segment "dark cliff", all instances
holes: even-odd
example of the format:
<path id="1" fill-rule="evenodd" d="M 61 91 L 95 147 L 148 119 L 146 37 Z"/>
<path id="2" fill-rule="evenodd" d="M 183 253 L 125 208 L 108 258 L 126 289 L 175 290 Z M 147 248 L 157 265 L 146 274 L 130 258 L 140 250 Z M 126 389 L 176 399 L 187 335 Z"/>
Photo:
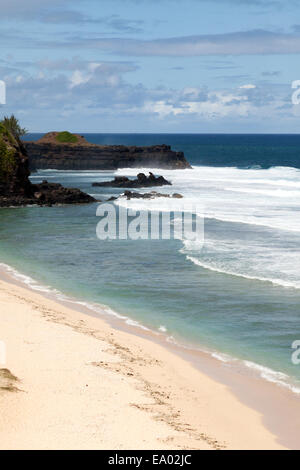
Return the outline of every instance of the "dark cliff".
<path id="1" fill-rule="evenodd" d="M 0 123 L 0 196 L 12 197 L 10 196 L 30 197 L 33 195 L 33 189 L 29 179 L 30 172 L 29 169 L 29 161 L 25 149 L 19 140 Z"/>
<path id="2" fill-rule="evenodd" d="M 145 147 L 109 146 L 103 146 L 87 143 L 84 139 L 75 143 L 67 143 L 55 141 L 53 138 L 49 139 L 49 135 L 57 137 L 58 133 L 50 133 L 39 141 L 35 142 L 23 142 L 29 156 L 30 166 L 31 170 L 42 169 L 75 170 L 115 170 L 119 168 L 144 168 L 181 169 L 190 168 L 189 164 L 185 158 L 183 153 L 172 151 L 170 146 L 164 145 Z"/>
<path id="3" fill-rule="evenodd" d="M 31 205 L 75 204 L 80 203 L 87 203 L 95 201 L 95 199 L 76 188 L 64 188 L 59 184 L 44 182 L 40 184 L 32 184 L 30 181 L 29 160 L 25 148 L 18 138 L 16 137 L 0 122 L 0 207 Z"/>

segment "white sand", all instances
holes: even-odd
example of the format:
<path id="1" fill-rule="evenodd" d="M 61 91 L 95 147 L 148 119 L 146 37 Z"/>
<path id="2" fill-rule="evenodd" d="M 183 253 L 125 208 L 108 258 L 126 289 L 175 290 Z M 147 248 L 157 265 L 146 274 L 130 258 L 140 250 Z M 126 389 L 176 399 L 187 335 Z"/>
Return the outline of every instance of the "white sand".
<path id="1" fill-rule="evenodd" d="M 0 340 L 7 344 L 7 363 L 0 372 L 0 449 L 214 449 L 218 448 L 237 449 L 281 449 L 276 437 L 263 426 L 261 414 L 241 403 L 229 388 L 209 378 L 180 357 L 152 341 L 111 328 L 104 320 L 91 317 L 60 305 L 24 288 L 0 281 Z M 10 373 L 17 377 L 17 382 Z"/>

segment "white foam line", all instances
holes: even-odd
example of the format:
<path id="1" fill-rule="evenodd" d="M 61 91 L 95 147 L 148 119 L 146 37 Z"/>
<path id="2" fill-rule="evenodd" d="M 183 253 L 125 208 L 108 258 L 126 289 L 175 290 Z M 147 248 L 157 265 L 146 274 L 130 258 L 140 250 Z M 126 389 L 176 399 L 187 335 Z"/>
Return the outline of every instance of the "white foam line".
<path id="1" fill-rule="evenodd" d="M 38 283 L 33 279 L 30 277 L 26 275 L 22 274 L 15 269 L 8 265 L 3 263 L 0 263 L 0 268 L 4 269 L 7 272 L 16 280 L 23 283 L 27 286 L 34 290 L 41 291 L 39 292 L 51 293 L 57 295 L 61 294 L 58 290 L 54 289 L 49 286 L 45 286 Z"/>
<path id="2" fill-rule="evenodd" d="M 163 325 L 162 325 L 157 329 L 160 331 L 164 333 L 166 333 L 167 332 L 167 328 Z"/>
<path id="3" fill-rule="evenodd" d="M 254 370 L 258 372 L 261 377 L 267 381 L 288 389 L 294 393 L 300 396 L 300 388 L 295 386 L 288 382 L 289 377 L 285 374 L 260 365 L 249 361 L 243 361 L 243 364 L 247 367 Z"/>
<path id="4" fill-rule="evenodd" d="M 74 299 L 51 287 L 40 284 L 29 276 L 22 274 L 15 269 L 8 265 L 4 263 L 0 263 L 0 269 L 4 270 L 16 280 L 24 284 L 33 290 L 41 292 L 48 294 L 54 295 L 56 299 L 61 301 L 79 305 L 84 307 L 88 309 L 101 315 L 105 314 L 113 316 L 119 319 L 124 321 L 128 325 L 134 326 L 147 331 L 151 330 L 138 322 L 116 312 L 109 307 L 105 305 L 86 302 Z"/>
<path id="5" fill-rule="evenodd" d="M 260 378 L 277 386 L 287 389 L 296 394 L 300 396 L 300 385 L 299 387 L 291 383 L 288 375 L 253 362 L 252 361 L 242 360 L 233 357 L 227 354 L 205 348 L 190 347 L 177 342 L 173 336 L 169 336 L 166 338 L 168 343 L 174 344 L 188 350 L 195 350 L 209 355 L 220 362 L 228 365 L 235 366 L 238 368 L 241 366 L 252 371 Z"/>
<path id="6" fill-rule="evenodd" d="M 129 207 L 135 210 L 147 211 L 148 210 L 156 210 L 162 212 L 168 212 L 173 209 L 174 211 L 183 209 L 189 206 L 184 206 L 184 201 L 182 206 L 178 206 L 178 202 L 176 200 L 170 199 L 163 201 L 155 199 L 151 200 L 146 200 L 142 198 L 138 198 L 129 201 L 125 198 L 121 198 L 117 200 L 116 199 L 115 204 L 122 207 Z M 262 222 L 256 222 L 252 220 L 243 220 L 239 218 L 235 219 L 228 217 L 219 216 L 216 214 L 208 214 L 204 212 L 204 214 L 199 214 L 199 216 L 204 216 L 204 220 L 214 220 L 222 222 L 254 226 L 276 230 L 280 231 L 298 233 L 300 232 L 300 228 L 284 227 L 274 224 L 270 224 Z M 192 208 L 194 201 L 190 198 L 185 198 L 184 200 L 187 204 L 190 203 Z"/>
<path id="7" fill-rule="evenodd" d="M 278 372 L 266 367 L 253 362 L 244 360 L 242 361 L 227 354 L 203 348 L 191 347 L 177 341 L 174 336 L 165 336 L 166 341 L 188 350 L 197 350 L 200 352 L 208 354 L 215 359 L 221 362 L 234 365 L 235 364 L 241 364 L 245 367 L 254 371 L 263 379 L 267 381 L 288 389 L 296 394 L 300 394 L 300 388 L 290 383 L 288 375 Z M 156 334 L 160 333 L 151 330 L 138 322 L 116 312 L 109 307 L 104 305 L 96 304 L 72 299 L 59 291 L 48 286 L 44 286 L 38 283 L 32 278 L 17 271 L 17 270 L 6 264 L 0 262 L 0 269 L 2 268 L 18 281 L 22 282 L 32 289 L 35 290 L 46 293 L 54 294 L 58 300 L 75 304 L 80 305 L 88 309 L 101 315 L 105 312 L 106 314 L 111 315 L 121 320 L 125 321 L 126 324 L 140 328 L 147 331 L 151 331 Z M 167 330 L 163 325 L 157 329 L 164 334 Z"/>
<path id="8" fill-rule="evenodd" d="M 300 289 L 300 285 L 289 281 L 285 281 L 278 279 L 274 279 L 262 277 L 246 275 L 227 270 L 222 269 L 212 266 L 193 257 L 186 255 L 186 259 L 203 268 L 208 270 L 222 274 L 238 277 L 244 278 L 245 279 L 266 282 L 283 287 L 288 288 Z M 184 249 L 180 251 L 184 254 Z"/>
<path id="9" fill-rule="evenodd" d="M 282 227 L 272 224 L 262 223 L 251 221 L 247 221 L 239 219 L 233 219 L 215 215 L 209 215 L 205 214 L 203 218 L 213 220 L 224 222 L 239 224 L 251 225 L 261 227 L 270 228 L 274 230 L 299 233 L 300 231 L 300 227 L 298 228 L 290 228 Z"/>

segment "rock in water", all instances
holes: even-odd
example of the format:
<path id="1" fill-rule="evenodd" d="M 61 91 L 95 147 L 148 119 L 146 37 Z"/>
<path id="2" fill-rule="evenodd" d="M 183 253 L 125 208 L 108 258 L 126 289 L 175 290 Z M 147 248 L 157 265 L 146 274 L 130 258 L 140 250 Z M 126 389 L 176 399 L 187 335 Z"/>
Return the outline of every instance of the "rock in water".
<path id="1" fill-rule="evenodd" d="M 94 202 L 95 199 L 83 192 L 78 189 L 74 188 L 65 188 L 61 185 L 57 183 L 50 183 L 45 180 L 42 183 L 34 185 L 34 195 L 37 200 L 41 203 L 48 205 L 59 204 L 73 204 Z"/>
<path id="2" fill-rule="evenodd" d="M 166 198 L 173 198 L 180 199 L 184 197 L 181 194 L 175 193 L 172 195 L 159 193 L 155 191 L 151 191 L 150 193 L 141 193 L 129 191 L 127 190 L 119 197 L 121 198 L 126 197 L 127 200 L 134 199 L 145 199 Z"/>
<path id="3" fill-rule="evenodd" d="M 137 175 L 137 179 L 131 180 L 128 178 L 123 176 L 117 177 L 112 181 L 106 182 L 96 182 L 91 185 L 97 187 L 107 187 L 130 188 L 138 188 L 158 186 L 169 185 L 172 184 L 162 176 L 156 177 L 153 173 L 149 172 L 148 178 L 144 173 L 140 173 Z"/>

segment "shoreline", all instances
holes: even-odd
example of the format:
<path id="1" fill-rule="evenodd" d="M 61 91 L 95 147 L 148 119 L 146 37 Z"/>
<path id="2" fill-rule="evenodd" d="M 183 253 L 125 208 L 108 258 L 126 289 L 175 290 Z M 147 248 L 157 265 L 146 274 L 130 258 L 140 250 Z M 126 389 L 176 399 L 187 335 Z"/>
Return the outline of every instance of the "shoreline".
<path id="1" fill-rule="evenodd" d="M 80 322 L 96 325 L 97 329 L 109 331 L 109 335 L 117 336 L 123 345 L 130 342 L 139 345 L 144 352 L 146 346 L 147 351 L 155 352 L 160 351 L 157 358 L 166 357 L 171 358 L 172 367 L 167 369 L 179 386 L 176 370 L 178 362 L 182 365 L 181 370 L 191 372 L 184 383 L 197 389 L 200 399 L 203 394 L 203 380 L 209 384 L 210 393 L 204 399 L 209 401 L 210 411 L 201 409 L 207 422 L 217 420 L 216 429 L 221 424 L 222 431 L 213 432 L 215 426 L 208 426 L 210 430 L 206 435 L 214 435 L 212 439 L 216 444 L 208 444 L 204 438 L 201 444 L 210 448 L 240 448 L 244 449 L 253 448 L 297 448 L 297 430 L 300 424 L 300 399 L 290 392 L 256 377 L 247 376 L 241 371 L 236 370 L 206 354 L 198 351 L 184 350 L 177 345 L 163 341 L 162 337 L 151 332 L 127 324 L 108 315 L 101 316 L 75 303 L 60 301 L 52 298 L 53 294 L 38 293 L 28 286 L 24 288 L 24 284 L 14 279 L 1 271 L 0 278 L 0 300 L 3 284 L 9 283 L 13 296 L 16 290 L 20 289 L 27 300 L 38 297 L 38 303 L 49 303 L 57 309 L 68 313 L 68 317 L 80 318 Z M 176 407 L 193 421 L 197 420 L 201 422 L 202 415 L 192 416 L 196 409 L 195 397 L 189 397 L 195 406 L 191 415 L 191 409 L 186 410 L 187 405 L 182 402 L 181 395 L 187 397 L 186 393 L 182 394 L 177 390 L 180 405 L 176 403 Z M 222 415 L 229 414 L 225 419 L 223 415 L 219 422 L 213 415 L 218 407 L 215 402 L 228 400 L 235 416 L 231 416 L 227 405 L 218 412 Z M 245 430 L 245 421 L 248 429 L 250 421 L 255 421 L 255 432 L 249 437 L 241 435 Z M 235 407 L 241 408 L 237 414 L 233 411 Z M 215 391 L 219 388 L 223 389 L 221 395 Z M 193 444 L 191 448 L 199 448 L 195 444 L 192 437 Z M 243 423 L 239 417 L 246 416 Z M 266 435 L 268 444 L 264 444 Z M 199 378 L 202 384 L 199 389 Z M 15 370 L 11 370 L 11 374 L 15 374 Z M 229 418 L 233 422 L 229 425 Z M 259 435 L 265 436 L 257 439 Z M 125 344 L 123 336 L 126 338 Z M 216 398 L 212 400 L 211 396 Z"/>
<path id="2" fill-rule="evenodd" d="M 234 370 L 267 383 L 280 387 L 298 397 L 300 403 L 300 383 L 283 380 L 290 377 L 286 374 L 269 368 L 258 363 L 240 359 L 223 352 L 203 346 L 185 342 L 182 338 L 177 340 L 172 336 L 168 335 L 167 330 L 155 330 L 129 317 L 112 310 L 109 306 L 98 303 L 94 303 L 84 300 L 80 300 L 65 294 L 49 286 L 43 285 L 29 276 L 21 273 L 14 268 L 4 263 L 0 263 L 0 279 L 4 280 L 28 289 L 34 292 L 38 292 L 45 297 L 58 303 L 64 306 L 72 306 L 73 309 L 93 317 L 104 319 L 113 328 L 133 334 L 149 338 L 167 348 L 175 351 L 197 365 L 197 357 L 201 357 L 217 363 L 221 362 Z"/>

